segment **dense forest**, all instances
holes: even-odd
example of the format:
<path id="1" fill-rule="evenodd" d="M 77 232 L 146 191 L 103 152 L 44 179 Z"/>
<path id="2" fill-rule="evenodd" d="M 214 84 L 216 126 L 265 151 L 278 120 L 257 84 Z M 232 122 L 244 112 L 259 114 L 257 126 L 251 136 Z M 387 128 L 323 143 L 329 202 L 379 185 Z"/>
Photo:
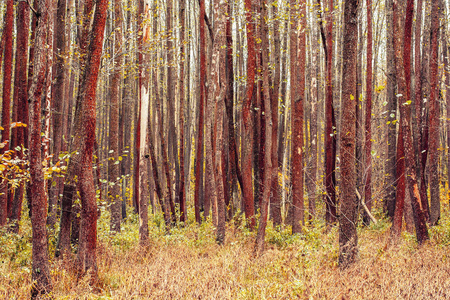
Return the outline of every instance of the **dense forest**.
<path id="1" fill-rule="evenodd" d="M 209 299 L 374 298 L 445 299 L 450 290 L 448 248 L 450 244 L 449 181 L 450 176 L 449 9 L 449 0 L 197 0 L 32 0 L 25 1 L 3 0 L 0 4 L 1 43 L 0 48 L 1 131 L 0 160 L 0 299 Z"/>

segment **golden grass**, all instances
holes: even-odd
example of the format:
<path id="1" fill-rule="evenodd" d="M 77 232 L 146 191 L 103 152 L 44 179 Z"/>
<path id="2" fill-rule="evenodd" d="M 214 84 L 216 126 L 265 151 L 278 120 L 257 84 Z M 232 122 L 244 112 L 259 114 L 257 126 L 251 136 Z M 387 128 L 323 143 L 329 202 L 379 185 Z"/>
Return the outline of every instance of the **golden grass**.
<path id="1" fill-rule="evenodd" d="M 404 234 L 398 245 L 386 249 L 389 224 L 384 220 L 367 228 L 359 228 L 359 260 L 350 268 L 342 271 L 337 265 L 338 246 L 336 229 L 326 232 L 321 223 L 305 229 L 303 235 L 292 237 L 287 229 L 274 230 L 271 225 L 267 228 L 266 249 L 263 255 L 257 258 L 252 257 L 254 234 L 232 222 L 228 225 L 225 244 L 221 246 L 216 245 L 213 225 L 208 222 L 199 227 L 191 222 L 184 227 L 174 228 L 169 236 L 157 225 L 162 223 L 161 216 L 151 217 L 151 231 L 149 247 L 138 247 L 137 220 L 130 220 L 125 224 L 121 233 L 116 235 L 109 235 L 106 213 L 99 223 L 98 265 L 99 269 L 99 285 L 95 287 L 88 286 L 89 279 L 77 280 L 70 263 L 51 258 L 52 280 L 54 287 L 53 298 L 58 299 L 446 299 L 450 298 L 450 221 L 446 216 L 439 225 L 431 230 L 431 240 L 419 248 L 416 244 L 412 235 Z M 30 278 L 30 249 L 29 224 L 24 222 L 22 236 L 13 236 L 1 231 L 0 299 L 28 299 L 31 285 Z M 52 251 L 54 242 L 49 244 Z"/>

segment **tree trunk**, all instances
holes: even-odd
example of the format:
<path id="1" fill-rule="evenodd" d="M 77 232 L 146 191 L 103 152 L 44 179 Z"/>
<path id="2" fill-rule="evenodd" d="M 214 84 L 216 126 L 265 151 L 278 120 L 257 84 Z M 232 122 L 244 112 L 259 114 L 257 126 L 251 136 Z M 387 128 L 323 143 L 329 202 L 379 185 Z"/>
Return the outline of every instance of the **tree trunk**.
<path id="1" fill-rule="evenodd" d="M 372 45 L 372 0 L 366 0 L 367 12 L 367 54 L 366 59 L 367 63 L 366 78 L 366 85 L 365 130 L 365 193 L 364 200 L 368 209 L 371 210 L 372 204 L 372 191 L 371 187 L 372 181 L 372 132 L 371 128 L 372 124 L 372 78 L 373 80 L 372 61 L 373 52 Z M 370 224 L 370 217 L 366 211 L 363 216 L 363 223 L 367 225 Z"/>
<path id="2" fill-rule="evenodd" d="M 438 65 L 439 61 L 438 50 L 439 49 L 438 44 L 440 26 L 439 15 L 439 9 L 443 10 L 443 7 L 439 7 L 439 1 L 432 1 L 431 20 L 431 46 L 430 69 L 430 92 L 429 103 L 430 107 L 429 116 L 429 163 L 428 168 L 430 171 L 429 175 L 430 185 L 430 225 L 436 225 L 440 218 L 440 196 L 439 169 L 439 124 L 440 126 L 439 120 L 440 116 L 439 111 L 438 70 Z"/>
<path id="3" fill-rule="evenodd" d="M 18 7 L 17 20 L 17 24 L 21 24 L 17 30 L 17 36 L 16 59 L 14 83 L 14 97 L 17 98 L 17 121 L 23 123 L 28 124 L 28 106 L 27 83 L 28 79 L 27 74 L 28 48 L 29 28 L 30 23 L 29 12 L 30 12 L 29 5 L 25 2 L 19 2 Z M 10 223 L 12 224 L 14 233 L 18 233 L 19 229 L 18 222 L 20 221 L 21 215 L 25 183 L 21 182 L 15 192 L 13 204 L 11 211 Z M 16 127 L 16 145 L 21 147 L 21 149 L 28 149 L 28 128 L 24 127 Z M 23 158 L 22 151 L 17 151 L 19 158 Z"/>
<path id="4" fill-rule="evenodd" d="M 248 57 L 247 58 L 247 88 L 245 97 L 243 101 L 242 114 L 242 121 L 244 126 L 243 139 L 242 161 L 243 189 L 243 196 L 245 215 L 252 230 L 255 226 L 255 220 L 254 216 L 255 212 L 254 207 L 254 201 L 252 175 L 253 133 L 253 127 L 251 106 L 256 72 L 256 59 L 254 33 L 254 27 L 252 17 L 252 13 L 253 9 L 251 0 L 245 0 L 246 20 L 247 44 Z"/>
<path id="5" fill-rule="evenodd" d="M 399 10 L 397 0 L 394 0 L 394 38 L 395 60 L 396 71 L 399 85 L 397 96 L 400 104 L 401 124 L 403 132 L 403 138 L 405 153 L 405 174 L 407 182 L 407 188 L 409 191 L 415 216 L 415 222 L 417 239 L 420 244 L 429 238 L 426 224 L 425 215 L 420 198 L 419 190 L 416 175 L 416 166 L 414 156 L 414 151 L 412 143 L 411 112 L 410 106 L 411 102 L 411 92 L 409 87 L 410 71 L 411 32 L 413 12 L 413 0 L 408 0 L 407 4 L 406 19 L 403 25 L 401 10 Z"/>
<path id="6" fill-rule="evenodd" d="M 358 201 L 356 193 L 355 147 L 356 121 L 354 111 L 356 99 L 356 70 L 357 30 L 358 16 L 357 14 L 358 0 L 346 0 L 344 5 L 344 25 L 342 89 L 341 126 L 340 144 L 341 158 L 341 202 L 339 224 L 339 263 L 340 267 L 345 268 L 355 262 L 358 252 L 357 245 L 358 241 L 356 228 Z"/>
<path id="7" fill-rule="evenodd" d="M 206 93 L 205 80 L 206 82 L 206 51 L 205 28 L 205 4 L 204 0 L 200 0 L 200 13 L 199 20 L 200 42 L 200 91 L 199 116 L 197 137 L 196 160 L 195 175 L 194 204 L 196 222 L 200 224 L 201 223 L 200 208 L 200 185 L 202 184 L 202 180 L 203 176 L 201 176 L 203 168 L 203 163 L 202 156 L 203 152 L 204 116 L 204 109 Z"/>
<path id="8" fill-rule="evenodd" d="M 122 215 L 122 207 L 120 191 L 120 163 L 119 158 L 120 154 L 119 143 L 119 133 L 120 89 L 122 86 L 122 75 L 123 57 L 120 53 L 122 45 L 122 7 L 121 0 L 115 0 L 114 5 L 114 17 L 115 23 L 114 36 L 115 40 L 114 47 L 114 67 L 111 82 L 110 113 L 109 122 L 109 148 L 108 169 L 108 173 L 109 189 L 108 187 L 111 215 L 110 226 L 110 230 L 114 232 L 120 231 Z"/>
<path id="9" fill-rule="evenodd" d="M 77 259 L 78 269 L 81 274 L 89 273 L 91 277 L 91 281 L 94 282 L 98 279 L 96 256 L 97 234 L 97 208 L 93 175 L 92 161 L 95 141 L 96 118 L 95 114 L 96 100 L 96 88 L 101 59 L 104 33 L 108 3 L 106 0 L 97 0 L 88 52 L 87 53 L 86 65 L 83 70 L 78 97 L 81 98 L 77 102 L 81 104 L 80 110 L 81 116 L 81 128 L 83 135 L 80 152 L 81 159 L 76 172 L 78 176 L 77 187 L 80 193 L 82 208 L 81 213 L 80 242 Z"/>
<path id="10" fill-rule="evenodd" d="M 306 53 L 306 4 L 304 0 L 300 2 L 300 11 L 293 10 L 296 1 L 291 2 L 291 23 L 294 28 L 291 27 L 291 43 L 290 47 L 291 55 L 291 107 L 292 114 L 291 118 L 292 142 L 292 178 L 293 216 L 292 233 L 300 233 L 304 222 L 303 175 L 303 118 L 303 107 L 305 100 L 305 75 Z M 299 35 L 297 35 L 297 21 L 300 17 Z"/>
<path id="11" fill-rule="evenodd" d="M 13 0 L 7 0 L 6 7 L 4 31 L 6 32 L 5 36 L 4 55 L 3 85 L 2 104 L 2 129 L 1 139 L 2 147 L 0 147 L 0 155 L 2 155 L 9 150 L 10 136 L 10 124 L 11 120 L 10 111 L 12 74 L 13 52 L 13 35 L 14 15 Z M 6 178 L 2 178 L 0 182 L 0 227 L 6 225 L 8 214 L 10 207 L 8 207 L 8 181 Z"/>
<path id="12" fill-rule="evenodd" d="M 30 102 L 29 130 L 30 158 L 30 171 L 32 206 L 32 255 L 33 259 L 32 266 L 32 279 L 35 283 L 30 294 L 32 299 L 39 298 L 44 294 L 50 293 L 52 289 L 48 258 L 48 243 L 46 226 L 47 214 L 47 194 L 45 189 L 44 174 L 42 166 L 41 147 L 41 101 L 44 91 L 46 74 L 50 66 L 47 64 L 48 54 L 48 38 L 49 31 L 53 29 L 48 26 L 49 20 L 51 16 L 51 2 L 48 0 L 40 0 L 37 9 L 40 13 L 37 19 L 38 24 L 36 30 L 35 48 L 33 79 L 29 94 Z"/>
<path id="13" fill-rule="evenodd" d="M 392 10 L 393 0 L 386 0 L 386 20 L 387 32 L 386 55 L 387 74 L 386 93 L 386 97 L 388 116 L 387 120 L 388 124 L 387 128 L 388 134 L 387 142 L 388 144 L 388 151 L 385 166 L 386 173 L 385 180 L 386 189 L 385 200 L 385 208 L 388 216 L 393 220 L 394 218 L 397 180 L 396 171 L 397 160 L 396 155 L 397 151 L 396 140 L 397 103 L 397 99 L 395 91 L 396 84 L 395 65 L 391 62 L 394 61 L 393 20 Z"/>
<path id="14" fill-rule="evenodd" d="M 326 210 L 326 221 L 327 225 L 335 225 L 337 218 L 337 207 L 335 185 L 336 185 L 335 172 L 336 150 L 336 140 L 333 102 L 332 83 L 332 63 L 333 43 L 332 39 L 333 19 L 333 0 L 329 0 L 327 17 L 326 17 L 328 26 L 326 44 L 326 65 L 327 69 L 326 80 L 326 93 L 325 116 L 325 184 L 326 192 L 325 196 Z"/>

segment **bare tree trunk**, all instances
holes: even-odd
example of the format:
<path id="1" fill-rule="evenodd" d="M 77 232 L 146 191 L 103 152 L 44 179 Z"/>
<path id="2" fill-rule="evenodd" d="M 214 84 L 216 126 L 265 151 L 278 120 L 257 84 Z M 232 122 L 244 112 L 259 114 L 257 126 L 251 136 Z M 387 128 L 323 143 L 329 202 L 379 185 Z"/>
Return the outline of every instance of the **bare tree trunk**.
<path id="1" fill-rule="evenodd" d="M 41 146 L 41 101 L 44 91 L 46 74 L 50 66 L 47 64 L 48 54 L 48 38 L 49 31 L 53 29 L 48 26 L 52 6 L 50 0 L 40 0 L 37 9 L 40 13 L 37 19 L 38 24 L 36 30 L 35 49 L 33 79 L 29 94 L 30 102 L 29 130 L 30 130 L 29 140 L 30 146 L 30 171 L 32 206 L 32 255 L 33 259 L 32 274 L 32 278 L 35 282 L 31 292 L 31 298 L 36 299 L 41 297 L 41 295 L 50 293 L 52 289 L 48 259 L 48 243 L 46 226 L 47 214 L 47 194 L 45 188 L 44 175 L 42 167 Z"/>
<path id="2" fill-rule="evenodd" d="M 80 128 L 84 134 L 82 140 L 80 152 L 81 159 L 76 172 L 78 176 L 77 187 L 80 193 L 81 203 L 82 204 L 80 230 L 80 242 L 77 259 L 79 271 L 83 274 L 89 273 L 91 277 L 91 281 L 94 282 L 98 279 L 96 256 L 97 234 L 97 208 L 93 175 L 92 160 L 94 148 L 95 138 L 96 118 L 95 114 L 96 100 L 96 88 L 101 58 L 106 17 L 108 2 L 105 0 L 97 0 L 88 52 L 87 53 L 86 65 L 82 76 L 78 95 L 80 104 L 81 122 Z"/>
<path id="3" fill-rule="evenodd" d="M 273 179 L 271 175 L 272 173 L 272 167 L 273 158 L 271 153 L 273 140 L 272 139 L 272 123 L 269 118 L 265 123 L 265 155 L 264 160 L 265 164 L 264 169 L 264 184 L 262 185 L 261 212 L 255 248 L 255 254 L 260 255 L 264 248 L 264 240 L 269 208 L 271 183 Z M 268 19 L 266 0 L 263 0 L 262 6 L 261 27 L 262 64 L 263 80 L 264 103 L 265 111 L 267 116 L 272 116 L 272 112 L 271 99 L 269 93 L 269 33 L 267 21 Z M 304 16 L 305 22 L 306 20 L 306 16 Z"/>
<path id="4" fill-rule="evenodd" d="M 355 153 L 356 121 L 355 116 L 356 74 L 357 30 L 358 16 L 357 14 L 358 0 L 346 0 L 344 5 L 344 25 L 342 91 L 341 124 L 340 146 L 341 156 L 341 202 L 339 224 L 339 264 L 341 268 L 345 268 L 355 262 L 358 251 L 357 247 L 358 239 L 356 229 L 356 224 L 358 212 L 358 200 L 355 193 L 356 189 Z"/>
<path id="5" fill-rule="evenodd" d="M 439 9 L 443 10 L 443 7 L 439 7 L 439 1 L 432 1 L 431 20 L 431 47 L 430 70 L 430 92 L 429 103 L 430 107 L 429 116 L 429 165 L 428 167 L 430 171 L 429 175 L 430 179 L 430 225 L 436 225 L 440 218 L 440 196 L 439 169 L 439 154 L 438 150 L 439 146 L 439 120 L 440 116 L 439 111 L 438 70 L 438 65 L 439 61 L 438 50 L 439 50 L 438 43 L 440 26 L 439 15 Z"/>
<path id="6" fill-rule="evenodd" d="M 243 182 L 243 197 L 244 201 L 245 215 L 249 223 L 251 229 L 255 228 L 254 207 L 254 201 L 252 175 L 253 133 L 253 127 L 251 106 L 256 72 L 256 59 L 254 33 L 254 27 L 252 17 L 253 8 L 251 0 L 245 0 L 246 18 L 247 46 L 248 55 L 247 60 L 247 89 L 242 110 L 242 121 L 244 126 L 243 139 L 242 168 Z"/>
<path id="7" fill-rule="evenodd" d="M 366 0 L 367 12 L 367 54 L 366 59 L 367 63 L 366 82 L 366 89 L 365 134 L 365 193 L 364 200 L 368 209 L 371 210 L 372 204 L 372 187 L 371 189 L 372 179 L 372 132 L 371 128 L 372 124 L 372 87 L 373 81 L 372 60 L 373 54 L 372 43 L 372 0 Z M 370 217 L 366 211 L 363 216 L 363 223 L 367 225 L 370 224 Z"/>
<path id="8" fill-rule="evenodd" d="M 385 172 L 386 192 L 385 199 L 387 215 L 393 220 L 394 219 L 396 187 L 397 185 L 396 167 L 397 163 L 396 152 L 397 154 L 396 135 L 397 103 L 397 99 L 395 91 L 396 82 L 395 69 L 395 65 L 391 63 L 394 59 L 393 22 L 393 8 L 392 10 L 393 0 L 386 0 L 386 20 L 387 32 L 386 55 L 387 75 L 386 94 L 387 110 L 389 115 L 388 118 L 388 124 L 387 129 L 388 133 L 388 151 L 385 166 Z"/>
<path id="9" fill-rule="evenodd" d="M 29 15 L 30 11 L 29 6 L 26 2 L 19 2 L 18 7 L 17 20 L 17 24 L 21 24 L 17 30 L 17 36 L 16 59 L 14 83 L 14 98 L 17 98 L 17 121 L 23 123 L 28 124 L 28 106 L 27 83 L 28 79 L 27 74 L 28 48 L 29 29 L 30 21 Z M 11 211 L 10 223 L 13 225 L 12 230 L 17 234 L 19 230 L 19 223 L 21 216 L 22 206 L 25 183 L 21 182 L 15 192 L 13 204 Z M 16 145 L 24 149 L 28 148 L 28 128 L 20 126 L 15 129 L 17 134 Z M 19 158 L 23 158 L 22 151 L 17 151 Z"/>
<path id="10" fill-rule="evenodd" d="M 110 113 L 109 124 L 109 149 L 108 168 L 109 194 L 111 214 L 110 226 L 110 230 L 116 232 L 120 231 L 122 215 L 122 207 L 120 191 L 120 163 L 119 158 L 120 154 L 119 143 L 119 129 L 120 93 L 120 89 L 122 86 L 122 76 L 123 57 L 121 53 L 122 49 L 122 0 L 115 0 L 114 5 L 114 16 L 115 24 L 114 35 L 115 39 L 114 48 L 114 67 L 111 82 Z"/>
<path id="11" fill-rule="evenodd" d="M 7 33 L 5 34 L 4 57 L 3 86 L 2 103 L 2 113 L 1 124 L 3 128 L 1 136 L 1 142 L 3 147 L 0 148 L 0 154 L 3 154 L 9 150 L 10 136 L 10 124 L 11 120 L 10 111 L 12 74 L 13 52 L 13 35 L 14 15 L 13 0 L 7 0 L 7 4 L 5 16 L 5 24 L 3 30 Z M 0 180 L 0 227 L 4 226 L 7 222 L 8 212 L 11 209 L 8 206 L 8 180 L 4 178 Z"/>
<path id="12" fill-rule="evenodd" d="M 300 233 L 304 222 L 303 175 L 303 130 L 304 110 L 303 106 L 305 101 L 305 76 L 306 54 L 306 2 L 303 0 L 300 3 L 300 9 L 297 17 L 297 11 L 293 9 L 295 3 L 291 1 L 291 24 L 297 29 L 297 18 L 300 18 L 299 35 L 297 35 L 297 30 L 291 28 L 291 108 L 292 114 L 291 118 L 292 142 L 292 176 L 293 214 L 292 233 Z"/>
<path id="13" fill-rule="evenodd" d="M 396 71 L 399 82 L 399 87 L 397 95 L 400 104 L 401 122 L 403 133 L 403 137 L 405 153 L 405 174 L 407 182 L 407 186 L 411 199 L 415 216 L 416 234 L 419 245 L 429 238 L 426 224 L 424 211 L 420 200 L 420 196 L 416 176 L 416 166 L 414 156 L 414 151 L 412 143 L 411 112 L 410 108 L 411 98 L 411 92 L 409 87 L 410 71 L 411 30 L 412 26 L 413 4 L 413 0 L 408 0 L 407 5 L 405 22 L 403 26 L 401 10 L 398 9 L 398 0 L 394 0 L 394 39 L 395 59 Z"/>
<path id="14" fill-rule="evenodd" d="M 181 54 L 180 63 L 180 110 L 179 117 L 180 139 L 180 150 L 179 154 L 180 160 L 179 165 L 180 169 L 179 174 L 179 188 L 178 195 L 180 206 L 180 221 L 185 223 L 187 212 L 186 208 L 185 175 L 185 108 L 186 99 L 185 90 L 185 83 L 184 79 L 185 75 L 185 61 L 185 30 L 186 26 L 185 15 L 185 0 L 181 0 L 179 4 L 180 6 L 180 11 L 179 15 L 180 19 L 180 38 L 181 36 L 180 45 L 180 56 Z"/>
<path id="15" fill-rule="evenodd" d="M 277 139 L 278 133 L 278 124 L 279 120 L 278 113 L 280 82 L 281 74 L 280 55 L 280 31 L 279 26 L 281 19 L 278 15 L 278 6 L 272 6 L 273 10 L 273 14 L 275 18 L 273 28 L 274 58 L 274 66 L 272 82 L 273 89 L 271 89 L 271 110 L 272 116 L 271 120 L 272 124 L 272 130 L 271 143 L 272 147 L 271 151 L 272 159 L 272 172 L 270 202 L 270 214 L 275 226 L 280 225 L 282 221 L 281 214 L 281 204 L 278 183 L 278 158 L 279 160 Z"/>
<path id="16" fill-rule="evenodd" d="M 200 14 L 199 19 L 200 41 L 200 101 L 198 111 L 199 109 L 199 119 L 197 137 L 196 159 L 195 176 L 196 184 L 195 182 L 194 199 L 194 205 L 196 222 L 200 224 L 201 220 L 200 211 L 200 185 L 202 184 L 202 180 L 203 176 L 201 176 L 203 168 L 203 161 L 202 157 L 203 155 L 204 113 L 204 109 L 206 93 L 205 80 L 206 82 L 206 51 L 205 28 L 205 4 L 204 0 L 200 0 Z"/>
<path id="17" fill-rule="evenodd" d="M 325 116 L 325 182 L 326 192 L 325 196 L 326 210 L 326 221 L 327 225 L 334 225 L 337 220 L 337 206 L 335 186 L 336 184 L 335 172 L 336 150 L 336 140 L 333 102 L 332 85 L 332 62 L 333 44 L 332 39 L 333 17 L 333 0 L 329 0 L 328 11 L 326 18 L 328 26 L 326 42 L 326 64 L 327 68 L 326 83 L 326 93 Z"/>

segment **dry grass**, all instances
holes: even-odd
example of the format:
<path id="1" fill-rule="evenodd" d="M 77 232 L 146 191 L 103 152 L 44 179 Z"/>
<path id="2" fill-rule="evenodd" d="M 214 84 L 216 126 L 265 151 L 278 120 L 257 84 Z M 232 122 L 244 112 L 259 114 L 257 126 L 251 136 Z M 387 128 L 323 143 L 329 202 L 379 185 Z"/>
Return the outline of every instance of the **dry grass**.
<path id="1" fill-rule="evenodd" d="M 129 220 L 119 235 L 109 236 L 107 218 L 99 221 L 99 245 L 98 250 L 99 286 L 95 288 L 88 286 L 89 279 L 77 280 L 70 263 L 51 259 L 52 279 L 54 286 L 53 298 L 59 299 L 368 299 L 450 299 L 450 266 L 449 262 L 450 224 L 448 217 L 444 218 L 439 226 L 433 228 L 431 241 L 418 248 L 412 235 L 406 234 L 397 246 L 385 249 L 389 224 L 384 221 L 370 227 L 359 229 L 359 261 L 348 270 L 340 270 L 337 264 L 338 245 L 336 228 L 326 233 L 321 224 L 305 229 L 303 236 L 292 237 L 286 229 L 276 231 L 269 225 L 265 254 L 257 258 L 252 258 L 254 234 L 233 223 L 228 226 L 225 246 L 218 246 L 215 242 L 214 228 L 208 222 L 199 227 L 191 223 L 185 227 L 173 229 L 171 235 L 165 235 L 158 225 L 163 221 L 158 216 L 152 219 L 150 244 L 147 248 L 138 247 L 137 220 Z M 1 231 L 0 299 L 28 299 L 30 287 L 30 249 L 29 224 L 24 222 L 22 236 L 13 236 Z M 49 247 L 53 249 L 55 243 L 52 239 Z"/>

